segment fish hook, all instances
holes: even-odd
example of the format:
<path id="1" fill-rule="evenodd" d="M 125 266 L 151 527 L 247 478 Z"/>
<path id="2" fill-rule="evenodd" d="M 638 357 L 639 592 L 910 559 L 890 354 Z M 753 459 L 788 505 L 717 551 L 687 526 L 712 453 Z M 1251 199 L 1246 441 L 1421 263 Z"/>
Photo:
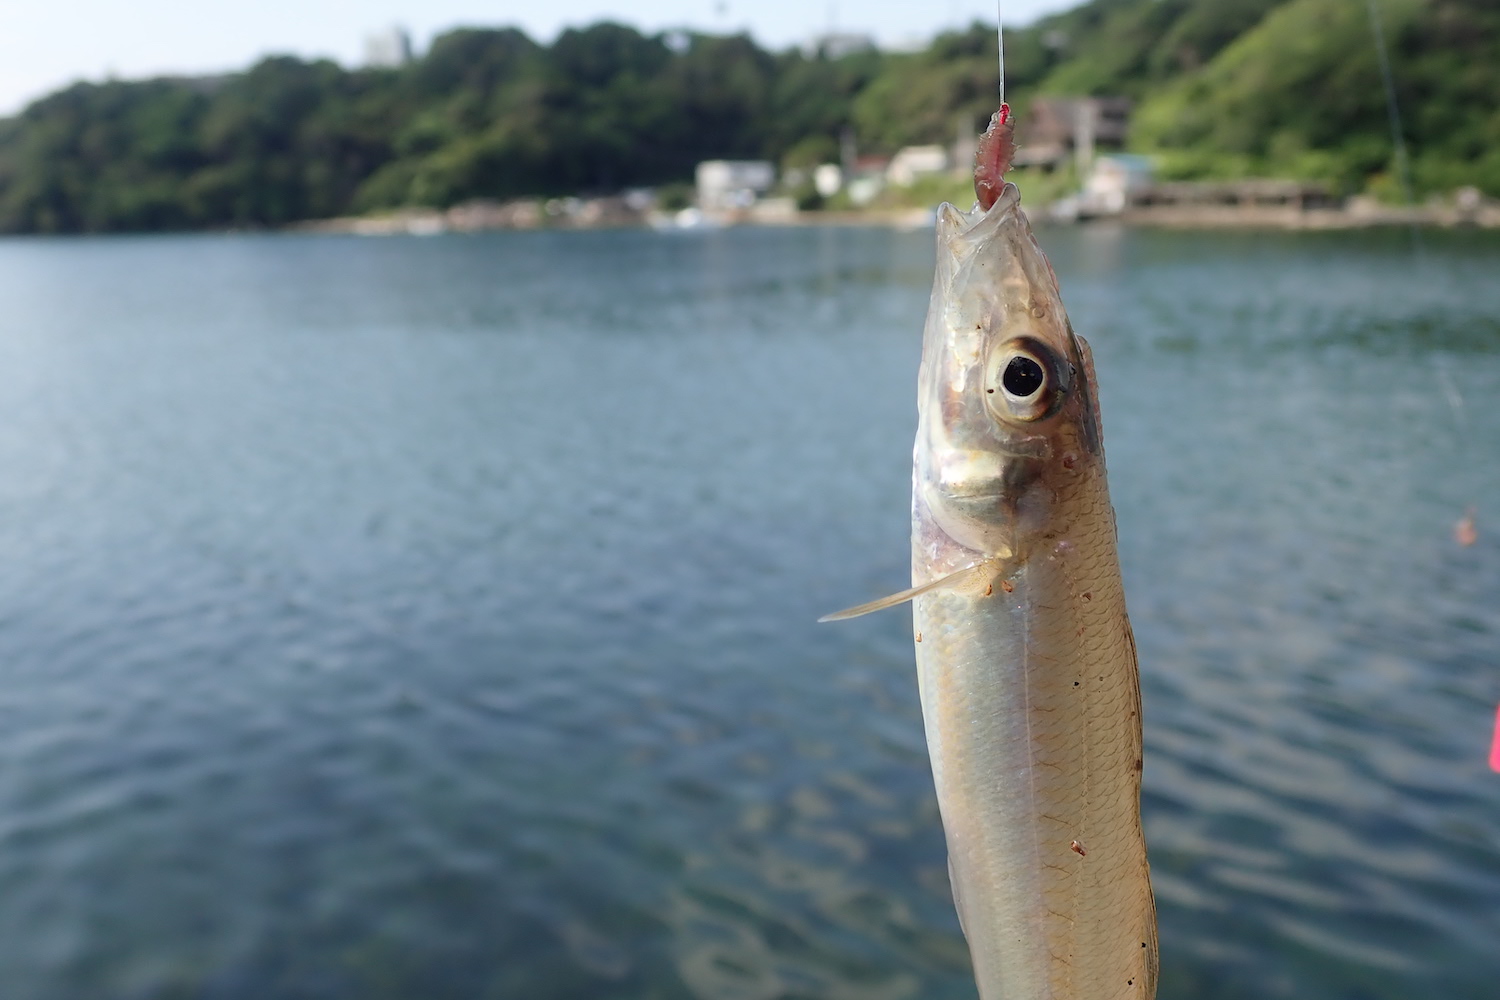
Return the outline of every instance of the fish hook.
<path id="1" fill-rule="evenodd" d="M 1014 140 L 1014 124 L 1011 120 L 1011 110 L 1005 99 L 1004 43 L 1003 38 L 1003 13 L 1001 2 L 997 0 L 997 29 L 1000 106 L 979 141 L 976 151 L 974 179 L 976 198 L 980 208 L 986 211 L 994 205 L 1004 187 L 1004 174 L 1009 168 L 1016 148 Z"/>

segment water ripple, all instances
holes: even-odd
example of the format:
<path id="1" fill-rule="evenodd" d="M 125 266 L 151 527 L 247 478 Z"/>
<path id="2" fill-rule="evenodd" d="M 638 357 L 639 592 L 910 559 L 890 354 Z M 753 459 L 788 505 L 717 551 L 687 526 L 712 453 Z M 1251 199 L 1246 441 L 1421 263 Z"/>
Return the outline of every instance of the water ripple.
<path id="1" fill-rule="evenodd" d="M 974 995 L 948 888 L 903 615 L 819 628 L 817 615 L 899 587 L 904 575 L 912 380 L 932 258 L 930 235 L 835 229 L 691 234 L 547 233 L 381 240 L 265 236 L 0 242 L 0 464 L 0 731 L 0 957 L 8 993 L 34 1000 L 202 998 L 942 998 Z M 1097 354 L 1124 567 L 1142 661 L 1146 725 L 1145 820 L 1162 923 L 1163 998 L 1488 996 L 1500 916 L 1499 787 L 1483 765 L 1494 703 L 1500 544 L 1481 501 L 1497 492 L 1500 366 L 1493 235 L 1435 233 L 1415 262 L 1401 234 L 1173 234 L 1098 227 L 1043 232 L 1074 320 Z M 1480 541 L 1460 549 L 1452 522 L 1479 501 Z"/>

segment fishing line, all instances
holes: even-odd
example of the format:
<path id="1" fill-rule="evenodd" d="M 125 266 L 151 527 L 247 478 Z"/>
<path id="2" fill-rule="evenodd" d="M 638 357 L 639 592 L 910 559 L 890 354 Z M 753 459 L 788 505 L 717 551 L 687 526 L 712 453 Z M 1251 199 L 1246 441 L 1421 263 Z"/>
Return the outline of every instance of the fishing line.
<path id="1" fill-rule="evenodd" d="M 1406 206 L 1411 207 L 1415 203 L 1408 155 L 1396 93 L 1392 69 L 1376 0 L 1367 0 L 1367 4 L 1377 57 L 1386 99 L 1388 116 L 1392 137 L 1398 178 Z M 1420 238 L 1416 223 L 1413 219 L 1411 228 L 1414 244 L 1420 249 Z"/>
<path id="2" fill-rule="evenodd" d="M 1466 436 L 1468 430 L 1467 421 L 1463 398 L 1457 385 L 1440 355 L 1434 355 L 1433 363 L 1438 374 L 1441 387 L 1448 402 L 1453 416 L 1456 430 L 1461 437 Z"/>
<path id="3" fill-rule="evenodd" d="M 1410 162 L 1395 84 L 1395 79 L 1377 0 L 1366 0 L 1367 7 L 1386 103 L 1397 177 L 1405 206 L 1409 210 L 1416 206 Z M 1462 394 L 1439 353 L 1431 355 L 1431 363 L 1450 410 L 1456 434 L 1455 449 L 1460 448 L 1468 430 Z M 1418 220 L 1414 217 L 1408 222 L 1414 271 L 1425 270 L 1425 253 Z M 1471 531 L 1474 505 L 1470 504 L 1465 518 Z"/>
<path id="4" fill-rule="evenodd" d="M 1005 69 L 1003 23 L 1003 0 L 997 0 L 997 25 L 998 59 L 998 88 L 1000 103 L 1003 107 L 1005 103 Z"/>
<path id="5" fill-rule="evenodd" d="M 1376 0 L 1366 0 L 1386 101 L 1398 179 L 1406 207 L 1410 211 L 1415 204 L 1410 165 L 1397 99 L 1393 73 Z M 1461 393 L 1438 352 L 1431 356 L 1433 367 L 1449 407 L 1455 425 L 1455 450 L 1460 449 L 1467 434 L 1467 421 Z M 1472 546 L 1478 537 L 1475 525 L 1476 504 L 1470 503 L 1452 529 L 1454 540 L 1462 547 Z M 1424 270 L 1424 252 L 1417 218 L 1413 214 L 1409 226 L 1414 270 Z M 1488 759 L 1489 769 L 1500 774 L 1500 708 L 1497 708 Z"/>

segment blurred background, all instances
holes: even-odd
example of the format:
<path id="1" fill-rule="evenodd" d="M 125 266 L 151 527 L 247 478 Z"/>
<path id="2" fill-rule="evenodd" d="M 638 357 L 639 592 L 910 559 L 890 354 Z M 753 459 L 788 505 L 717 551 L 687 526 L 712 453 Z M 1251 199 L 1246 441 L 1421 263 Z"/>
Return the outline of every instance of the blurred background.
<path id="1" fill-rule="evenodd" d="M 817 616 L 904 586 L 915 371 L 933 264 L 931 209 L 941 197 L 968 202 L 965 158 L 996 97 L 993 14 L 975 4 L 521 10 L 305 5 L 214 15 L 147 3 L 122 13 L 24 5 L 0 32 L 0 994 L 25 1000 L 200 998 L 964 998 L 975 992 L 949 893 L 903 611 L 820 627 Z M 1077 329 L 1094 345 L 1126 587 L 1141 658 L 1147 748 L 1143 812 L 1161 917 L 1162 998 L 1490 998 L 1500 917 L 1500 778 L 1485 765 L 1500 695 L 1500 542 L 1491 527 L 1500 471 L 1500 116 L 1500 14 L 1480 0 L 1096 0 L 1007 5 L 1009 91 L 1021 120 L 1019 181 Z"/>

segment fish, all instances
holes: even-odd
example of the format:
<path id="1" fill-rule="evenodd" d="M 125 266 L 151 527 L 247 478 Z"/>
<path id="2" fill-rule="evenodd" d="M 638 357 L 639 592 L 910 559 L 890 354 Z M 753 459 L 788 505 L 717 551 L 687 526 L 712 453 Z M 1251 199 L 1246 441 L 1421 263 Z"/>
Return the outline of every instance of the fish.
<path id="1" fill-rule="evenodd" d="M 1143 736 L 1137 657 L 1118 560 L 1116 523 L 1108 489 L 1094 365 L 1088 343 L 1071 329 L 1055 273 L 1034 237 L 1015 185 L 1002 179 L 1015 147 L 1007 109 L 1001 109 L 980 142 L 972 211 L 943 204 L 936 217 L 937 262 L 918 377 L 918 424 L 913 456 L 911 589 L 827 618 L 851 617 L 911 600 L 920 703 L 947 847 L 951 887 L 982 1000 L 1151 1000 L 1159 972 L 1156 915 L 1140 812 Z"/>

